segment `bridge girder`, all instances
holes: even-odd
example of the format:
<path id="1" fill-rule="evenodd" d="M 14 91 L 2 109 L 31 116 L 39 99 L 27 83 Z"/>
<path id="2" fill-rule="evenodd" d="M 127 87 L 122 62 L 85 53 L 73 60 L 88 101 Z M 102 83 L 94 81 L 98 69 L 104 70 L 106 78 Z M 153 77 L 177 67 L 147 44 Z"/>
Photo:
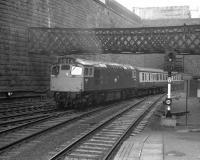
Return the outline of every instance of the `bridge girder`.
<path id="1" fill-rule="evenodd" d="M 28 47 L 29 52 L 43 52 L 61 54 L 75 54 L 73 53 L 86 54 L 114 53 L 116 54 L 120 53 L 129 54 L 138 54 L 142 53 L 146 54 L 153 53 L 165 53 L 166 50 L 173 50 L 178 53 L 195 54 L 200 55 L 200 25 L 184 25 L 182 26 L 154 27 L 132 28 L 93 28 L 89 29 L 73 28 L 29 28 L 29 37 L 28 35 L 29 49 Z"/>

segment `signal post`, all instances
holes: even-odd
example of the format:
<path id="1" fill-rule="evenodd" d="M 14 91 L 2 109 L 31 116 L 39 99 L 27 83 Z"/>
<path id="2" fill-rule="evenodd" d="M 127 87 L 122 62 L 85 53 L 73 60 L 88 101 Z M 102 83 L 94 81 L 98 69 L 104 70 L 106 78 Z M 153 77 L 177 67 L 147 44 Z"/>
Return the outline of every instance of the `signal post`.
<path id="1" fill-rule="evenodd" d="M 166 54 L 165 59 L 166 64 L 165 69 L 166 71 L 167 69 L 168 75 L 167 82 L 168 80 L 167 89 L 167 96 L 164 102 L 165 106 L 165 114 L 162 118 L 161 121 L 161 125 L 166 126 L 176 126 L 176 118 L 174 117 L 172 117 L 171 109 L 172 103 L 171 90 L 172 86 L 171 88 L 172 76 L 172 71 L 174 70 L 175 66 L 176 56 L 174 52 L 170 52 Z"/>

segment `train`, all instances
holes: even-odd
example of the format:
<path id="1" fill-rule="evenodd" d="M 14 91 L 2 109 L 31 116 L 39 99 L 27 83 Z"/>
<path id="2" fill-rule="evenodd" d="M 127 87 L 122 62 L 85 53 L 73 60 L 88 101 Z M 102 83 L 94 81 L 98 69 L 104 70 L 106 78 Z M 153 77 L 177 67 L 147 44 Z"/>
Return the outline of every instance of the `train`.
<path id="1" fill-rule="evenodd" d="M 54 94 L 55 101 L 58 108 L 77 107 L 88 105 L 97 104 L 104 102 L 108 102 L 117 100 L 121 100 L 137 96 L 141 96 L 145 95 L 156 94 L 166 92 L 167 84 L 167 72 L 161 69 L 148 68 L 142 67 L 138 67 L 126 64 L 121 64 L 109 62 L 103 62 L 83 59 L 66 56 L 61 56 L 57 58 L 57 62 L 51 66 L 50 89 Z M 172 87 L 181 86 L 182 82 L 182 76 L 178 73 L 174 73 L 172 77 Z"/>

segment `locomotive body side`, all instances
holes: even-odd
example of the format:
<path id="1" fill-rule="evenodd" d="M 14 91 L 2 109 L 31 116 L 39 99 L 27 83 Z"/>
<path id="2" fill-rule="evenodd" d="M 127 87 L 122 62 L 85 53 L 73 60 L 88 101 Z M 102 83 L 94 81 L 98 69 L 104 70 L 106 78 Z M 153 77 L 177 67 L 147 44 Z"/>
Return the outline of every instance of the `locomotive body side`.
<path id="1" fill-rule="evenodd" d="M 88 95 L 97 101 L 99 101 L 97 103 L 106 101 L 110 101 L 124 98 L 124 99 L 129 95 L 127 94 L 131 95 L 125 90 L 133 90 L 135 86 L 135 77 L 132 75 L 135 73 L 135 69 L 133 67 L 129 66 L 120 65 L 114 64 L 109 63 L 109 64 L 104 63 L 104 64 L 101 63 L 93 65 L 93 72 L 92 76 L 88 76 L 87 72 L 84 72 L 84 93 Z M 92 68 L 90 67 L 85 66 L 83 70 L 88 71 Z"/>
<path id="2" fill-rule="evenodd" d="M 84 76 L 84 91 L 94 91 L 119 90 L 127 88 L 131 88 L 135 87 L 135 81 L 133 76 L 132 75 L 133 71 L 134 73 L 134 69 L 113 66 L 107 65 L 103 66 L 95 66 L 94 68 L 94 72 L 93 77 L 89 77 L 85 75 Z"/>

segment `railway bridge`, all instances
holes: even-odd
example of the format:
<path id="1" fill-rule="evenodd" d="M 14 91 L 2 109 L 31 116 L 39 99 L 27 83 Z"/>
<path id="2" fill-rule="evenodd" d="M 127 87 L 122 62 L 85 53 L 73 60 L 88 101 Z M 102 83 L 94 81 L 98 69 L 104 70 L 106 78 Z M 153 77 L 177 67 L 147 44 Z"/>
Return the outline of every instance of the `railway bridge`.
<path id="1" fill-rule="evenodd" d="M 165 53 L 166 50 L 173 50 L 180 54 L 193 54 L 200 55 L 200 25 L 184 25 L 182 26 L 156 27 L 136 28 L 97 28 L 88 29 L 74 28 L 29 28 L 29 52 L 43 52 L 61 54 L 88 53 L 93 54 L 104 53 L 114 53 L 118 54 L 122 53 L 127 54 L 136 54 Z"/>

